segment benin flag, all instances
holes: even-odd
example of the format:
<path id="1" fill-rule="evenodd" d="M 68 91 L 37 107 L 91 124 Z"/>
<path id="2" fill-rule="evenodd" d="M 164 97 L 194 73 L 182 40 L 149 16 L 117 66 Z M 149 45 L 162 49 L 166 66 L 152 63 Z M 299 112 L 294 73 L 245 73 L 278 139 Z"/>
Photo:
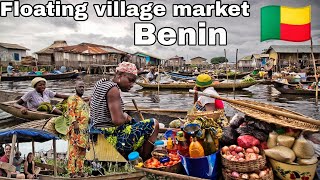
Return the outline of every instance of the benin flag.
<path id="1" fill-rule="evenodd" d="M 283 6 L 266 6 L 261 8 L 261 41 L 272 39 L 276 39 L 297 42 L 310 40 L 311 36 L 311 6 L 308 6 L 299 8 L 295 8 Z"/>

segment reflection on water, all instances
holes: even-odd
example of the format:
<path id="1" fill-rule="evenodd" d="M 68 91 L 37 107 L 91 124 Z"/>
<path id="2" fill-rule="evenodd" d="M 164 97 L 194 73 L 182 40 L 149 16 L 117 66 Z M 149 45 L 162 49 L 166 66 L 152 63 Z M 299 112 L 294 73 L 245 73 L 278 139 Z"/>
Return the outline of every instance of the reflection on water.
<path id="1" fill-rule="evenodd" d="M 315 106 L 315 98 L 310 96 L 284 95 L 278 92 L 273 86 L 261 85 L 257 85 L 235 92 L 235 99 L 244 99 L 274 104 L 274 105 L 290 109 L 317 119 L 320 119 L 319 112 L 319 107 Z M 139 85 L 135 85 L 129 92 L 122 93 L 125 104 L 132 105 L 132 99 L 134 99 L 140 107 L 160 108 L 169 109 L 187 109 L 192 107 L 193 99 L 193 95 L 189 94 L 187 90 L 160 90 L 159 96 L 157 91 L 143 89 Z M 48 82 L 47 88 L 60 93 L 71 94 L 75 93 L 74 86 L 76 80 L 54 80 Z M 30 86 L 30 81 L 24 81 L 22 82 L 0 82 L 0 90 L 12 90 L 20 92 L 26 92 L 32 90 Z M 92 92 L 95 82 L 104 76 L 94 76 L 89 75 L 82 77 L 84 82 L 85 82 L 86 88 L 85 96 L 90 96 Z M 221 96 L 233 99 L 234 95 L 232 91 L 217 91 Z M 231 116 L 236 112 L 226 104 L 226 111 L 229 116 Z M 0 118 L 4 116 L 8 117 L 8 114 L 0 111 Z M 155 98 L 159 97 L 160 101 L 155 103 Z M 105 78 L 110 78 L 109 76 L 105 76 Z"/>

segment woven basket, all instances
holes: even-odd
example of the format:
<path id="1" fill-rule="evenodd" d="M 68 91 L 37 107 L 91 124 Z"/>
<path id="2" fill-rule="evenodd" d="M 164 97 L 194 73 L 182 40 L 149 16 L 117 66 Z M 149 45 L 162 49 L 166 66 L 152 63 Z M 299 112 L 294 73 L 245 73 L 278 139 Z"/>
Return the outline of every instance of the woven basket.
<path id="1" fill-rule="evenodd" d="M 249 116 L 266 122 L 276 124 L 281 126 L 310 131 L 315 132 L 319 131 L 320 127 L 316 125 L 298 120 L 277 115 L 272 115 L 268 113 L 258 110 L 243 106 L 235 104 L 230 104 L 231 106 L 239 111 L 240 111 Z M 243 102 L 249 103 L 255 105 L 263 107 L 270 110 L 275 110 L 282 111 L 288 113 L 297 115 L 307 117 L 307 116 L 282 108 L 267 104 L 259 102 L 248 101 L 246 100 L 240 100 Z"/>
<path id="2" fill-rule="evenodd" d="M 267 160 L 266 162 L 266 157 L 264 153 L 262 153 L 262 158 L 260 158 L 256 160 L 254 160 L 242 162 L 231 161 L 227 159 L 222 156 L 222 151 L 221 154 L 221 158 L 223 167 L 224 167 L 233 171 L 240 172 L 251 172 L 263 169 L 265 167 Z"/>
<path id="3" fill-rule="evenodd" d="M 42 129 L 45 131 L 52 133 L 56 135 L 60 135 L 59 134 L 55 129 L 55 125 L 54 121 L 55 123 L 55 118 L 50 118 L 52 119 L 47 120 L 45 124 L 44 124 Z"/>
<path id="4" fill-rule="evenodd" d="M 242 178 L 237 178 L 230 175 L 232 174 L 228 173 L 227 173 L 226 169 L 223 169 L 222 171 L 224 179 L 227 180 L 245 180 Z M 270 167 L 270 169 L 269 173 L 265 176 L 263 176 L 262 178 L 256 179 L 259 180 L 274 180 L 274 177 L 272 169 Z"/>
<path id="5" fill-rule="evenodd" d="M 196 119 L 196 118 L 200 116 L 201 117 L 205 117 L 209 119 L 217 120 L 220 117 L 221 113 L 217 111 L 193 111 L 193 112 L 187 115 L 187 119 L 190 121 L 192 121 Z"/>

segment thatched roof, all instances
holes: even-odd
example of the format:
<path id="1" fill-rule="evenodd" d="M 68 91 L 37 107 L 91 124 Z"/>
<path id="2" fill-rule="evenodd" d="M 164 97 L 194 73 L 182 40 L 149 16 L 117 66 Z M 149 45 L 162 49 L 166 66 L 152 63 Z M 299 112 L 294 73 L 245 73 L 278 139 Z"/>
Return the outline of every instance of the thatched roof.
<path id="1" fill-rule="evenodd" d="M 54 43 L 48 47 L 41 50 L 35 53 L 38 54 L 52 54 L 54 53 L 54 49 L 56 48 L 68 46 L 66 41 L 62 40 L 57 40 L 59 41 L 54 41 Z"/>
<path id="2" fill-rule="evenodd" d="M 0 42 L 0 46 L 8 49 L 12 49 L 27 50 L 31 50 L 27 48 L 19 45 L 17 44 L 3 43 Z"/>

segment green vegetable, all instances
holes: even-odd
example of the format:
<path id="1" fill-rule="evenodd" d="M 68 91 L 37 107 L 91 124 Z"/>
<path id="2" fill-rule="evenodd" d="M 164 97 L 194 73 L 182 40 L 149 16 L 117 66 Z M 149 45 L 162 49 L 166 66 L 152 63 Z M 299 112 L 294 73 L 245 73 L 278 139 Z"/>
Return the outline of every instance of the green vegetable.
<path id="1" fill-rule="evenodd" d="M 42 103 L 38 106 L 37 111 L 51 112 L 53 108 L 51 104 L 47 102 L 44 102 Z"/>
<path id="2" fill-rule="evenodd" d="M 70 123 L 70 121 L 68 117 L 67 118 L 64 116 L 60 116 L 56 118 L 55 123 L 55 128 L 58 133 L 65 135 L 67 134 L 69 129 Z"/>
<path id="3" fill-rule="evenodd" d="M 255 79 L 250 76 L 247 76 L 243 78 L 241 82 L 245 82 L 250 83 L 251 82 L 255 82 Z"/>

